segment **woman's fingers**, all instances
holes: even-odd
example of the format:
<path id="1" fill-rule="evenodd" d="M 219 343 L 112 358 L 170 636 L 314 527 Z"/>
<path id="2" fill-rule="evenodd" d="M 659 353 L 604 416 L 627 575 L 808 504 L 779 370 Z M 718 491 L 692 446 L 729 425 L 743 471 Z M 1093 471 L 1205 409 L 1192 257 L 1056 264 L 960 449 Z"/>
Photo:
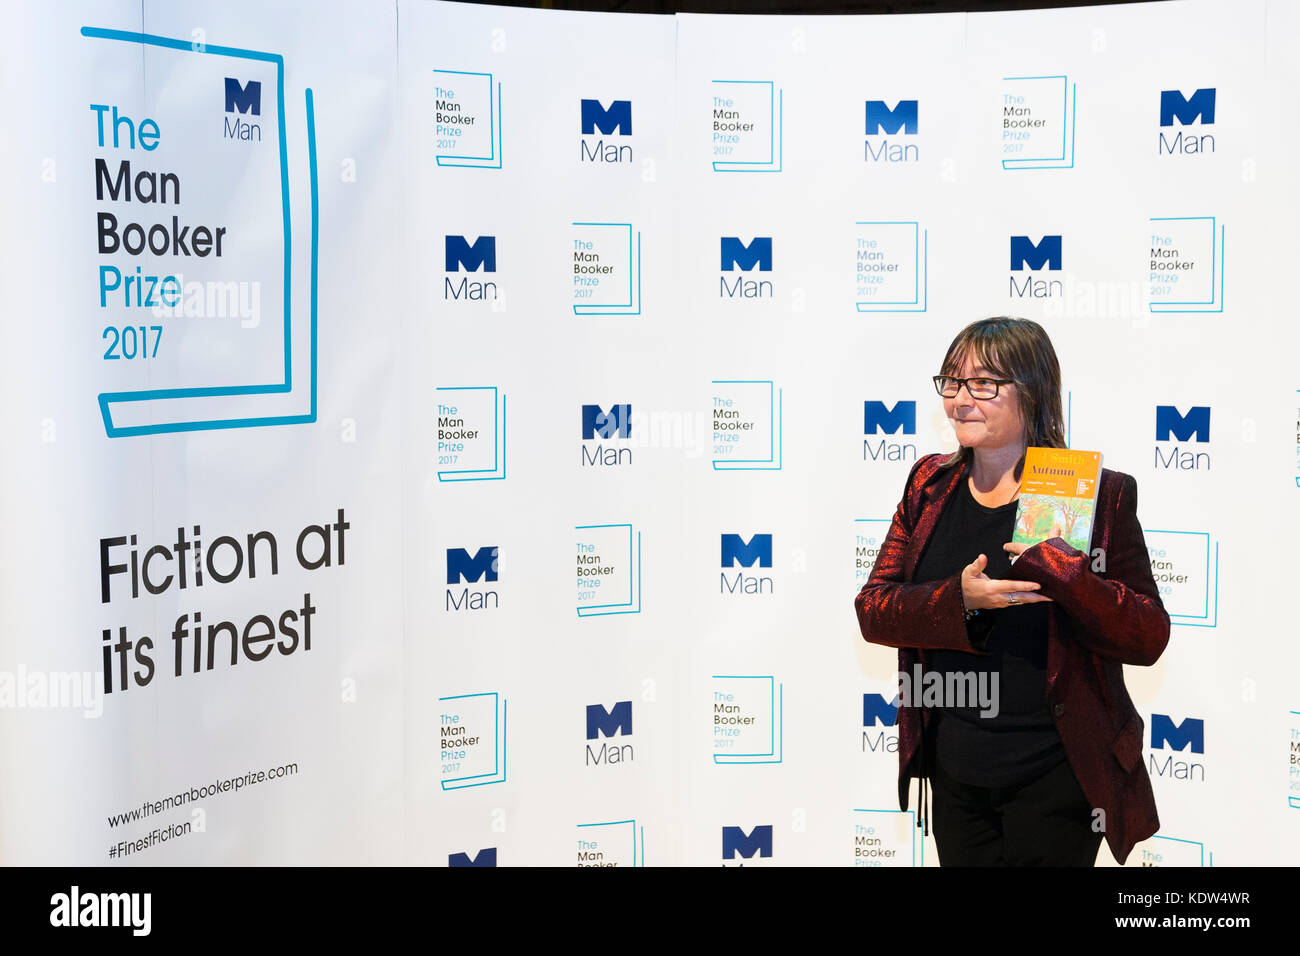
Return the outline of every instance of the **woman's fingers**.
<path id="1" fill-rule="evenodd" d="M 1053 599 L 1044 595 L 1032 593 L 1016 592 L 1011 592 L 1006 595 L 1007 606 L 1046 602 L 1052 603 Z"/>
<path id="2" fill-rule="evenodd" d="M 1013 591 L 1028 592 L 1041 590 L 1041 585 L 1035 582 L 1027 581 L 997 580 L 989 580 L 988 585 L 990 590 L 998 592 L 1009 592 Z"/>

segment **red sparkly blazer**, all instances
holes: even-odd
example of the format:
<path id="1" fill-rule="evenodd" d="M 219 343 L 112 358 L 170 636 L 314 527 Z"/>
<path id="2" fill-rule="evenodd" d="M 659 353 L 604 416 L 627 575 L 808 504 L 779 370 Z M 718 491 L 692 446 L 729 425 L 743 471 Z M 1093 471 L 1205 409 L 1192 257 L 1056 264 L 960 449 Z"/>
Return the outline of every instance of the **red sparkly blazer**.
<path id="1" fill-rule="evenodd" d="M 1071 766 L 1092 806 L 1104 810 L 1105 837 L 1116 860 L 1123 863 L 1135 844 L 1156 832 L 1159 825 L 1150 779 L 1142 759 L 1143 725 L 1124 684 L 1122 664 L 1153 665 L 1169 642 L 1170 620 L 1158 595 L 1136 510 L 1137 488 L 1133 477 L 1103 468 L 1095 513 L 1091 555 L 1082 553 L 1056 537 L 1026 550 L 1013 566 L 1014 579 L 1038 582 L 1050 603 L 1046 688 L 1047 703 Z M 929 455 L 915 465 L 870 576 L 854 602 L 861 630 L 866 641 L 899 648 L 899 670 L 910 675 L 918 661 L 924 666 L 927 650 L 944 649 L 980 654 L 988 633 L 965 623 L 960 574 L 937 582 L 913 583 L 915 570 L 945 505 L 969 474 L 969 463 L 941 470 L 945 455 Z M 925 777 L 920 742 L 932 716 L 926 709 L 898 707 L 899 806 L 906 811 L 911 777 Z M 1105 566 L 1091 569 L 1099 547 Z"/>

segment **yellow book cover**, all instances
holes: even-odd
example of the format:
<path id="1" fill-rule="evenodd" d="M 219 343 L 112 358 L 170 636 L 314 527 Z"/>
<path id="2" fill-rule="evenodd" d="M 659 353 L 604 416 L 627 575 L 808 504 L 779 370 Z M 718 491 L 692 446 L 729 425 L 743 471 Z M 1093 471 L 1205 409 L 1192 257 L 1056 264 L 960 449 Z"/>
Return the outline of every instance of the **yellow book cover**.
<path id="1" fill-rule="evenodd" d="M 1026 450 L 1013 542 L 1032 544 L 1058 536 L 1080 551 L 1089 552 L 1102 459 L 1101 452 L 1053 448 L 1031 447 Z"/>

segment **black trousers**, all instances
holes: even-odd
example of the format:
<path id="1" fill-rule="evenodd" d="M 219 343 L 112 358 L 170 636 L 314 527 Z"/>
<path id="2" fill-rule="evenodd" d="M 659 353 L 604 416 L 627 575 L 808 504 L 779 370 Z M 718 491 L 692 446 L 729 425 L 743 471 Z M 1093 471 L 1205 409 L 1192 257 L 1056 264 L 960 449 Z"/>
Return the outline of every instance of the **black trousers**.
<path id="1" fill-rule="evenodd" d="M 1037 779 L 1018 787 L 988 788 L 960 783 L 946 774 L 930 751 L 931 823 L 941 866 L 1094 866 L 1103 834 L 1094 829 L 1093 811 L 1067 759 Z"/>

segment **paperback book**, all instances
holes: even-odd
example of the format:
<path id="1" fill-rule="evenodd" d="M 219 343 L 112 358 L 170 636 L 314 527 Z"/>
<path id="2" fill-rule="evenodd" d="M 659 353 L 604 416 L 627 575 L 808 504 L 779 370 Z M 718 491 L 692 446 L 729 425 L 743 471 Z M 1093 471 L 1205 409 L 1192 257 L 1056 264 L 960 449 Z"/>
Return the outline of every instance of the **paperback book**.
<path id="1" fill-rule="evenodd" d="M 1031 447 L 1027 450 L 1022 477 L 1013 542 L 1033 544 L 1058 536 L 1077 550 L 1089 553 L 1102 457 L 1100 452 L 1053 448 Z"/>

